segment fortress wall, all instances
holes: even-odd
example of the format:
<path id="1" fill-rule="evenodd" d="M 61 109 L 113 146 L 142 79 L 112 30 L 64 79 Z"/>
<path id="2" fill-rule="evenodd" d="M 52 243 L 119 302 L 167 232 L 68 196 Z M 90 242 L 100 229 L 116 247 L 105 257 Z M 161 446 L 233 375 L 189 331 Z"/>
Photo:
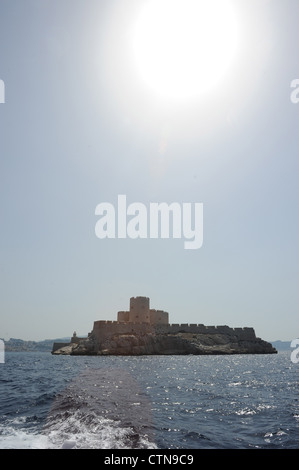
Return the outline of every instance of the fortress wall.
<path id="1" fill-rule="evenodd" d="M 168 325 L 169 323 L 169 316 L 168 312 L 167 312 L 160 310 L 151 309 L 150 312 L 150 322 L 153 324 L 159 324 Z"/>
<path id="2" fill-rule="evenodd" d="M 157 325 L 153 325 L 153 327 L 155 331 L 156 334 L 168 334 L 170 331 L 170 325 L 156 324 Z"/>
<path id="3" fill-rule="evenodd" d="M 96 321 L 93 328 L 92 335 L 101 343 L 106 339 L 116 334 L 134 334 L 141 335 L 150 333 L 154 333 L 153 327 L 148 323 L 131 323 L 111 321 Z"/>
<path id="4" fill-rule="evenodd" d="M 150 309 L 150 299 L 147 297 L 130 297 L 130 311 L 119 311 L 117 321 L 98 321 L 94 322 L 94 327 L 91 334 L 101 341 L 116 334 L 134 334 L 141 335 L 149 333 L 162 334 L 193 333 L 191 334 L 207 334 L 211 335 L 216 334 L 230 335 L 240 340 L 252 340 L 256 339 L 254 328 L 232 328 L 226 325 L 216 326 L 212 325 L 208 326 L 201 324 L 169 324 L 169 313 L 161 310 Z"/>
<path id="5" fill-rule="evenodd" d="M 131 312 L 127 311 L 119 311 L 118 314 L 118 322 L 128 322 L 129 320 L 129 313 Z"/>
<path id="6" fill-rule="evenodd" d="M 181 332 L 191 333 L 198 334 L 207 334 L 207 333 L 211 334 L 220 332 L 216 330 L 216 327 L 208 327 L 204 325 L 200 324 L 172 324 L 170 325 L 158 325 L 155 327 L 156 331 L 162 334 L 175 334 Z"/>
<path id="7" fill-rule="evenodd" d="M 238 338 L 242 340 L 252 340 L 256 339 L 256 335 L 254 329 L 249 327 L 244 327 L 246 328 L 234 328 L 235 335 L 236 333 L 238 337 Z"/>
<path id="8" fill-rule="evenodd" d="M 156 326 L 156 331 L 159 332 L 161 331 L 162 332 L 165 334 L 170 333 L 174 334 L 179 332 L 180 330 L 180 325 L 178 324 L 174 324 L 170 325 L 162 325 Z"/>
<path id="9" fill-rule="evenodd" d="M 221 334 L 237 336 L 240 339 L 247 340 L 251 340 L 256 338 L 255 333 L 253 328 L 232 328 L 226 325 L 220 326 L 206 326 L 202 324 L 173 324 L 169 325 L 155 325 L 155 330 L 157 334 L 175 334 L 181 332 L 197 334 Z"/>
<path id="10" fill-rule="evenodd" d="M 155 334 L 175 334 L 181 332 L 197 334 L 222 334 L 236 336 L 240 340 L 252 340 L 256 338 L 255 332 L 253 328 L 231 328 L 225 325 L 223 326 L 207 326 L 200 324 L 173 324 L 169 325 L 163 324 L 152 325 L 148 323 L 132 322 L 100 321 L 94 322 L 94 327 L 92 333 L 100 343 L 106 339 L 116 334 L 133 334 L 142 335 L 150 333 Z"/>

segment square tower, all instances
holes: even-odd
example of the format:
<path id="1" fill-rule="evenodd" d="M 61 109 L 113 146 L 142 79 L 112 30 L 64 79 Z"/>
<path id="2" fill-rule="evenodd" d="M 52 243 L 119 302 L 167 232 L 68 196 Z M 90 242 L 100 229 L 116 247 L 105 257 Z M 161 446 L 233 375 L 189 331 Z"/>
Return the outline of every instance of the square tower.
<path id="1" fill-rule="evenodd" d="M 147 297 L 132 297 L 130 300 L 130 305 L 129 320 L 130 322 L 139 323 L 150 323 L 150 317 L 149 298 Z"/>

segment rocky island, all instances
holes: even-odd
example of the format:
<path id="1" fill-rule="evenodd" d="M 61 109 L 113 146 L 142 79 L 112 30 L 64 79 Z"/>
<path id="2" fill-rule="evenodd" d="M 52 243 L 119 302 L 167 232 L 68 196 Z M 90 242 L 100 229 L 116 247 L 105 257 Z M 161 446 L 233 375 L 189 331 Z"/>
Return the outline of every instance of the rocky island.
<path id="1" fill-rule="evenodd" d="M 166 311 L 149 309 L 149 297 L 131 297 L 130 302 L 130 310 L 118 312 L 118 321 L 95 321 L 93 329 L 87 338 L 80 338 L 74 333 L 70 343 L 54 343 L 52 351 L 54 355 L 180 355 L 259 354 L 269 354 L 278 353 L 272 344 L 256 337 L 254 328 L 233 328 L 226 326 L 207 326 L 200 324 L 169 324 L 169 315 Z"/>

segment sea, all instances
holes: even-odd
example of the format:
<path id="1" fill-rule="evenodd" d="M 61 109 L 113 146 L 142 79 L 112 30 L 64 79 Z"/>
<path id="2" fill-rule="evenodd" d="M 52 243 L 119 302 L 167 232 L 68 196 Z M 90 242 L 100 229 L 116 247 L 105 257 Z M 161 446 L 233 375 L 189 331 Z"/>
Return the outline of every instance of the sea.
<path id="1" fill-rule="evenodd" d="M 299 365 L 291 361 L 290 352 L 284 351 L 274 355 L 192 356 L 57 356 L 44 352 L 6 352 L 5 363 L 0 365 L 0 449 L 152 449 L 156 452 L 161 449 L 297 449 L 299 445 Z"/>

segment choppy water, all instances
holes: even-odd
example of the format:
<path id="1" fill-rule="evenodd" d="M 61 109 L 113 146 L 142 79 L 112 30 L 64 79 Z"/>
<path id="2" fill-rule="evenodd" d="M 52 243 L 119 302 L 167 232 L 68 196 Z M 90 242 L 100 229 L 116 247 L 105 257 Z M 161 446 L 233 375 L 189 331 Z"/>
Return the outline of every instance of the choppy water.
<path id="1" fill-rule="evenodd" d="M 0 365 L 0 448 L 51 448 L 156 449 L 287 448 L 299 448 L 299 399 L 298 395 L 299 365 L 291 362 L 289 352 L 276 355 L 216 356 L 77 357 L 56 356 L 46 353 L 6 353 L 6 363 Z"/>

